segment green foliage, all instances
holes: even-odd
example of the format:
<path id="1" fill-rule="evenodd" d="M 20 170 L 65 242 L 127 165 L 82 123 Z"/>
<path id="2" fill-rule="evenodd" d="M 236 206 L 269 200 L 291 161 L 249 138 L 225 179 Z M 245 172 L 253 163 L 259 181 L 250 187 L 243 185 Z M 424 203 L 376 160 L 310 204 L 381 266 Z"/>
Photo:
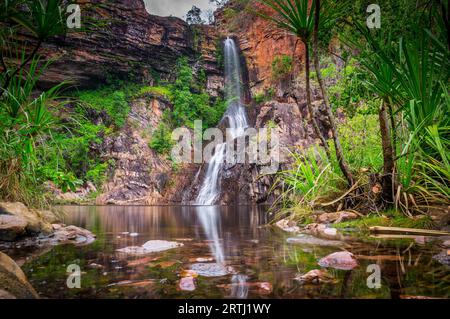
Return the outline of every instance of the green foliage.
<path id="1" fill-rule="evenodd" d="M 310 7 L 310 0 L 298 0 L 294 2 L 290 0 L 259 0 L 261 3 L 274 10 L 279 15 L 267 15 L 263 13 L 258 14 L 273 22 L 276 26 L 298 36 L 305 44 L 311 38 L 314 26 L 314 22 L 315 0 L 313 0 Z"/>
<path id="2" fill-rule="evenodd" d="M 267 102 L 274 98 L 275 94 L 275 89 L 273 88 L 271 88 L 267 90 L 256 94 L 253 98 L 255 102 L 255 103 L 260 104 Z"/>
<path id="3" fill-rule="evenodd" d="M 389 106 L 391 114 L 391 124 L 396 133 L 397 139 L 395 146 L 402 155 L 397 159 L 400 179 L 406 192 L 418 194 L 425 197 L 427 201 L 438 201 L 447 202 L 450 192 L 448 184 L 450 169 L 447 156 L 449 148 L 448 136 L 449 128 L 449 100 L 448 96 L 449 64 L 449 55 L 446 44 L 433 35 L 427 30 L 419 31 L 414 40 L 405 41 L 401 39 L 387 43 L 377 34 L 369 33 L 362 25 L 357 25 L 367 44 L 366 50 L 372 50 L 374 54 L 361 56 L 360 61 L 371 77 L 366 86 Z"/>
<path id="4" fill-rule="evenodd" d="M 80 92 L 77 96 L 79 100 L 87 105 L 91 108 L 97 111 L 105 111 L 110 118 L 113 124 L 118 128 L 124 127 L 130 108 L 128 103 L 126 99 L 126 94 L 122 91 L 114 90 L 114 87 L 105 87 L 100 89 Z"/>
<path id="5" fill-rule="evenodd" d="M 227 106 L 225 102 L 218 98 L 213 102 L 207 93 L 203 91 L 204 83 L 206 79 L 203 69 L 199 71 L 199 76 L 194 80 L 193 71 L 185 57 L 178 60 L 177 75 L 175 83 L 165 87 L 148 87 L 141 89 L 140 93 L 150 93 L 163 95 L 170 100 L 173 105 L 172 112 L 166 112 L 163 117 L 163 121 L 153 133 L 149 145 L 153 149 L 161 154 L 165 154 L 169 152 L 172 146 L 171 135 L 171 129 L 178 127 L 186 127 L 193 128 L 195 120 L 202 120 L 204 129 L 215 126 L 223 116 Z"/>
<path id="6" fill-rule="evenodd" d="M 140 95 L 150 94 L 160 96 L 170 100 L 171 98 L 171 91 L 169 87 L 159 86 L 146 86 L 142 88 L 141 88 L 139 92 L 139 96 Z"/>
<path id="7" fill-rule="evenodd" d="M 38 58 L 33 58 L 26 73 L 21 68 L 18 72 L 18 77 L 12 77 L 5 92 L 0 98 L 0 198 L 11 201 L 21 201 L 34 206 L 40 206 L 44 204 L 45 199 L 42 195 L 42 182 L 37 174 L 40 154 L 45 154 L 46 147 L 52 138 L 52 131 L 57 125 L 57 121 L 48 108 L 57 108 L 60 104 L 60 93 L 63 83 L 39 94 L 35 94 L 36 83 L 47 65 L 45 64 L 39 69 L 40 62 Z M 7 76 L 3 73 L 1 77 Z"/>
<path id="8" fill-rule="evenodd" d="M 277 55 L 272 62 L 272 77 L 276 80 L 283 78 L 291 73 L 293 68 L 293 60 L 292 56 L 286 55 Z"/>
<path id="9" fill-rule="evenodd" d="M 78 186 L 82 185 L 82 181 L 76 178 L 72 172 L 64 173 L 60 171 L 47 166 L 42 168 L 40 172 L 45 179 L 51 181 L 59 188 L 64 192 L 70 191 L 75 192 Z"/>
<path id="10" fill-rule="evenodd" d="M 322 150 L 311 148 L 297 153 L 291 153 L 291 158 L 293 162 L 290 169 L 285 170 L 278 173 L 276 181 L 273 186 L 274 189 L 278 188 L 282 188 L 282 195 L 277 199 L 277 204 L 282 204 L 297 216 L 292 217 L 302 220 L 307 217 L 311 212 L 309 209 L 313 208 L 319 202 L 333 194 L 337 193 L 343 181 L 342 177 L 335 173 L 340 170 L 335 163 L 330 163 L 327 159 Z M 293 206 L 299 209 L 295 212 Z"/>
<path id="11" fill-rule="evenodd" d="M 376 115 L 370 115 L 358 114 L 351 118 L 347 119 L 346 123 L 343 123 L 339 128 L 339 132 L 344 153 L 349 164 L 353 170 L 358 171 L 362 169 L 367 169 L 371 171 L 378 171 L 383 165 L 383 161 L 380 137 L 378 118 Z"/>
<path id="12" fill-rule="evenodd" d="M 109 163 L 99 163 L 90 169 L 86 174 L 86 179 L 93 182 L 97 187 L 101 187 L 105 181 L 106 179 L 106 173 L 109 166 Z"/>
<path id="13" fill-rule="evenodd" d="M 167 154 L 171 149 L 173 145 L 173 142 L 171 138 L 171 130 L 169 126 L 165 123 L 161 122 L 153 133 L 149 145 L 150 148 L 154 149 L 157 153 L 162 154 Z"/>
<path id="14" fill-rule="evenodd" d="M 223 115 L 226 108 L 225 102 L 218 100 L 212 107 L 209 96 L 206 92 L 194 93 L 192 92 L 193 80 L 193 74 L 192 69 L 189 65 L 187 59 L 181 58 L 178 62 L 177 79 L 174 85 L 170 86 L 171 94 L 171 100 L 173 104 L 173 111 L 171 115 L 171 119 L 172 123 L 175 127 L 179 127 L 183 126 L 192 127 L 195 120 L 202 120 L 205 128 L 211 127 L 217 124 Z"/>

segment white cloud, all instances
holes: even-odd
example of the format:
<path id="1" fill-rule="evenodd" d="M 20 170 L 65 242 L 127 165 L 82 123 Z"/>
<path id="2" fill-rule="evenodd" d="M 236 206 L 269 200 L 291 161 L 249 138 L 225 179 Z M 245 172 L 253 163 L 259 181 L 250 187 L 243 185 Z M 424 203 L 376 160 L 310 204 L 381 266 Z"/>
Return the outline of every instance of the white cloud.
<path id="1" fill-rule="evenodd" d="M 185 19 L 186 14 L 192 7 L 194 5 L 200 8 L 204 14 L 208 8 L 213 10 L 216 8 L 214 4 L 210 3 L 209 0 L 143 0 L 149 13 L 154 15 L 163 16 L 174 16 Z"/>

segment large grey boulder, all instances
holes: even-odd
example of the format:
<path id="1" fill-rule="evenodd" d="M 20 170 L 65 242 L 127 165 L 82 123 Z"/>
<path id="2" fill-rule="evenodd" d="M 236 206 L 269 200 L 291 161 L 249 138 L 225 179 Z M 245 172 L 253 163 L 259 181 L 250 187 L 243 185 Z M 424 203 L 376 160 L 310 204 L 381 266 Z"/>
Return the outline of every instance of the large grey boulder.
<path id="1" fill-rule="evenodd" d="M 21 237 L 41 233 L 45 235 L 52 233 L 53 229 L 51 222 L 56 219 L 55 215 L 47 211 L 43 212 L 27 208 L 23 203 L 0 202 L 0 241 L 14 241 Z"/>
<path id="2" fill-rule="evenodd" d="M 0 252 L 0 299 L 38 299 L 39 297 L 37 293 L 28 281 L 25 275 L 19 266 L 9 257 L 5 253 Z"/>

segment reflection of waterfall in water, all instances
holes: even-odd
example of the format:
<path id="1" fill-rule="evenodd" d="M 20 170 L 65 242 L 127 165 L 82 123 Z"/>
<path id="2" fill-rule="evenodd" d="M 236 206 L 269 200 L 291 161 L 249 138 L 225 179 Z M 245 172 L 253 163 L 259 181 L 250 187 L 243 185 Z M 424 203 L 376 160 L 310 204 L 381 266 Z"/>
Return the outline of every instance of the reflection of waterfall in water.
<path id="1" fill-rule="evenodd" d="M 208 239 L 211 241 L 210 246 L 212 252 L 214 256 L 217 263 L 224 263 L 224 253 L 222 245 L 220 241 L 218 230 L 219 221 L 219 208 L 212 206 L 197 207 L 197 214 Z"/>
<path id="2" fill-rule="evenodd" d="M 222 245 L 220 241 L 218 228 L 219 216 L 219 211 L 217 207 L 209 206 L 215 204 L 220 195 L 220 187 L 219 183 L 220 173 L 224 164 L 226 156 L 226 142 L 216 146 L 213 156 L 208 164 L 206 174 L 196 201 L 197 205 L 203 205 L 203 207 L 198 207 L 197 212 L 208 239 L 213 242 L 210 245 L 217 263 L 224 263 L 224 254 Z M 242 103 L 241 72 L 239 54 L 235 42 L 229 38 L 225 42 L 224 47 L 225 69 L 225 84 L 226 96 L 228 103 L 228 107 L 223 119 L 226 123 L 233 138 L 243 135 L 244 131 L 248 126 L 245 108 Z"/>
<path id="3" fill-rule="evenodd" d="M 226 96 L 228 103 L 228 107 L 223 119 L 226 123 L 232 138 L 236 138 L 243 135 L 245 130 L 248 126 L 246 114 L 242 99 L 241 71 L 239 53 L 234 41 L 229 38 L 225 41 L 224 49 L 225 67 L 225 84 Z M 220 173 L 226 158 L 226 143 L 216 145 L 215 151 L 208 165 L 207 171 L 197 199 L 196 203 L 200 205 L 214 205 L 220 196 L 220 187 L 219 183 Z"/>
<path id="4" fill-rule="evenodd" d="M 233 275 L 232 280 L 231 298 L 243 299 L 246 299 L 248 295 L 249 289 L 247 283 L 248 276 L 238 274 L 237 275 Z"/>

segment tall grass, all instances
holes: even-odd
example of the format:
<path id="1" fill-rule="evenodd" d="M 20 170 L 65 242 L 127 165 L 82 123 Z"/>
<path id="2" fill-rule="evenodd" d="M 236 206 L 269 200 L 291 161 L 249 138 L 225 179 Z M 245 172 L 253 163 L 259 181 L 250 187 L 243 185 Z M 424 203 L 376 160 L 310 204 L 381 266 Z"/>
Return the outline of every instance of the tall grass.
<path id="1" fill-rule="evenodd" d="M 4 91 L 0 99 L 0 199 L 14 201 L 21 201 L 33 206 L 42 206 L 45 202 L 41 192 L 41 183 L 36 176 L 36 171 L 39 152 L 45 152 L 45 148 L 52 135 L 51 131 L 55 128 L 56 122 L 48 107 L 58 107 L 61 90 L 65 82 L 39 94 L 35 93 L 36 84 L 46 66 L 39 68 L 40 58 L 34 57 L 31 61 L 28 70 L 22 69 L 18 72 L 18 76 L 11 79 L 8 86 Z"/>

